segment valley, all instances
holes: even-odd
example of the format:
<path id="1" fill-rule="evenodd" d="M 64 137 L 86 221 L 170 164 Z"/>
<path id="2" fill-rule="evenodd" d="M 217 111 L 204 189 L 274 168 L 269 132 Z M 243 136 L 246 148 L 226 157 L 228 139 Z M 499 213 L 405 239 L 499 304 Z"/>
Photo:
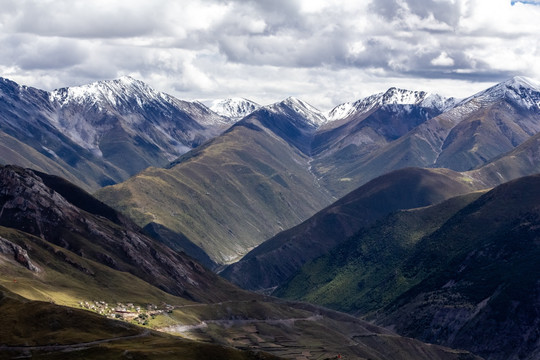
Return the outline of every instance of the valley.
<path id="1" fill-rule="evenodd" d="M 326 114 L 294 96 L 265 107 L 242 98 L 215 101 L 209 107 L 197 101 L 184 101 L 157 91 L 130 76 L 46 92 L 4 79 L 0 81 L 0 162 L 0 249 L 0 309 L 14 328 L 1 329 L 0 358 L 121 358 L 128 353 L 132 358 L 301 359 L 535 359 L 540 351 L 538 285 L 538 232 L 540 104 L 540 83 L 517 76 L 462 100 L 395 88 L 338 106 Z"/>

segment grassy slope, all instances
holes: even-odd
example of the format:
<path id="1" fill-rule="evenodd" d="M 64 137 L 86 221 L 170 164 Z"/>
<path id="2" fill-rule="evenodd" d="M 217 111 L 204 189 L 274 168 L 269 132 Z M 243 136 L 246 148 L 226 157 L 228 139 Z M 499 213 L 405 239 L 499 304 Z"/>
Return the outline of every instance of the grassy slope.
<path id="1" fill-rule="evenodd" d="M 396 328 L 407 335 L 420 337 L 425 340 L 468 348 L 492 359 L 534 359 L 540 351 L 538 337 L 529 331 L 538 327 L 540 308 L 538 301 L 540 270 L 537 259 L 540 255 L 538 225 L 540 221 L 537 204 L 540 198 L 540 176 L 536 175 L 522 178 L 502 185 L 489 192 L 457 214 L 438 230 L 422 240 L 402 268 L 405 275 L 419 283 L 403 294 L 384 310 L 383 322 L 397 324 Z"/>
<path id="2" fill-rule="evenodd" d="M 411 282 L 396 270 L 411 252 L 418 241 L 424 236 L 434 231 L 460 209 L 478 197 L 481 193 L 473 193 L 448 200 L 440 204 L 418 209 L 400 211 L 381 220 L 373 226 L 363 230 L 342 243 L 327 254 L 305 265 L 299 274 L 295 276 L 277 291 L 277 296 L 311 302 L 343 311 L 364 314 L 374 311 L 388 304 L 393 298 L 411 287 Z"/>
<path id="3" fill-rule="evenodd" d="M 449 170 L 434 170 L 410 168 L 396 171 L 380 177 L 357 189 L 298 226 L 283 232 L 268 240 L 250 252 L 240 261 L 229 266 L 221 275 L 247 289 L 265 289 L 280 285 L 299 270 L 303 264 L 324 254 L 356 232 L 394 211 L 401 209 L 413 208 L 437 203 L 450 197 L 469 192 L 475 189 L 475 184 L 471 179 Z"/>
<path id="4" fill-rule="evenodd" d="M 464 348 L 490 359 L 535 359 L 540 352 L 540 345 L 535 329 L 539 326 L 540 306 L 538 302 L 540 270 L 537 260 L 540 255 L 538 226 L 540 219 L 537 205 L 540 198 L 540 175 L 521 178 L 500 186 L 474 200 L 478 194 L 460 198 L 432 207 L 394 214 L 375 226 L 353 237 L 327 255 L 310 264 L 281 291 L 281 295 L 315 302 L 339 309 L 366 315 L 384 325 L 394 328 L 398 333 L 430 342 L 458 348 Z"/>
<path id="5" fill-rule="evenodd" d="M 0 310 L 4 322 L 11 325 L 0 327 L 0 359 L 11 359 L 23 356 L 41 359 L 71 359 L 75 358 L 94 359 L 114 359 L 133 358 L 156 359 L 254 359 L 278 359 L 274 356 L 236 350 L 228 347 L 185 340 L 153 332 L 146 332 L 141 328 L 122 322 L 108 319 L 90 312 L 56 305 L 46 302 L 30 301 L 19 297 L 0 286 Z M 83 344 L 94 341 L 105 341 L 93 344 Z M 63 348 L 66 344 L 71 347 Z"/>
<path id="6" fill-rule="evenodd" d="M 110 303 L 123 302 L 130 302 L 142 304 L 151 303 L 160 304 L 164 302 L 181 305 L 192 302 L 171 295 L 128 273 L 114 270 L 109 267 L 94 261 L 83 258 L 71 252 L 32 235 L 9 228 L 0 227 L 0 236 L 26 249 L 31 260 L 44 270 L 39 273 L 35 273 L 17 264 L 11 258 L 0 254 L 0 267 L 1 271 L 0 284 L 11 291 L 28 299 L 46 301 L 52 300 L 59 305 L 77 306 L 80 301 L 102 300 Z"/>
<path id="7" fill-rule="evenodd" d="M 0 255 L 0 288 L 9 300 L 0 300 L 0 309 L 4 319 L 14 326 L 0 328 L 0 345 L 60 345 L 99 340 L 142 333 L 142 329 L 107 319 L 90 312 L 58 306 L 53 303 L 72 305 L 85 300 L 103 300 L 110 303 L 131 302 L 143 305 L 148 303 L 161 304 L 165 302 L 175 306 L 174 310 L 150 320 L 149 327 L 156 328 L 195 342 L 151 333 L 132 339 L 121 339 L 110 342 L 77 347 L 68 353 L 58 349 L 12 349 L 0 348 L 0 358 L 10 358 L 25 354 L 44 359 L 81 358 L 97 359 L 122 358 L 127 352 L 135 357 L 155 359 L 161 358 L 190 359 L 194 358 L 255 359 L 259 357 L 252 353 L 237 352 L 229 347 L 262 351 L 292 359 L 302 354 L 308 354 L 308 358 L 332 357 L 340 353 L 353 358 L 391 359 L 460 359 L 468 354 L 443 348 L 428 346 L 416 340 L 402 338 L 388 331 L 352 317 L 303 304 L 285 303 L 269 298 L 265 300 L 241 299 L 212 304 L 195 304 L 167 294 L 128 274 L 113 270 L 51 245 L 49 250 L 38 245 L 44 241 L 14 230 L 2 228 L 0 236 L 27 248 L 30 260 L 42 270 L 38 273 L 34 273 L 21 266 L 9 257 Z M 92 274 L 85 274 L 79 269 L 83 265 Z M 66 256 L 72 260 L 65 262 Z M 60 251 L 64 256 L 57 256 Z"/>
<path id="8" fill-rule="evenodd" d="M 331 201 L 329 196 L 318 187 L 309 171 L 306 156 L 260 125 L 255 118 L 248 123 L 235 126 L 223 135 L 206 145 L 191 152 L 170 169 L 150 168 L 121 184 L 103 189 L 97 193 L 98 198 L 127 214 L 140 225 L 156 222 L 175 232 L 182 234 L 204 250 L 217 262 L 226 263 L 236 259 L 249 249 L 276 233 L 300 222 Z"/>
<path id="9" fill-rule="evenodd" d="M 471 176 L 483 182 L 488 186 L 496 186 L 502 182 L 516 179 L 525 176 L 540 172 L 540 133 L 533 136 L 513 150 L 496 158 L 495 160 L 479 168 L 466 172 Z"/>

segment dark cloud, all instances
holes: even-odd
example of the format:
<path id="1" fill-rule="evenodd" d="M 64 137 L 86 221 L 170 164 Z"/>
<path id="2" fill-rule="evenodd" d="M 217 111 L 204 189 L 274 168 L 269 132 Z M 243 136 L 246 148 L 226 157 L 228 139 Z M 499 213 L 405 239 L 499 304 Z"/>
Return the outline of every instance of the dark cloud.
<path id="1" fill-rule="evenodd" d="M 60 38 L 48 39 L 41 39 L 25 35 L 17 35 L 12 37 L 6 38 L 0 42 L 3 49 L 10 49 L 9 53 L 4 51 L 0 57 L 3 61 L 10 62 L 14 65 L 24 70 L 47 69 L 64 69 L 82 62 L 88 55 L 86 50 L 76 42 L 72 40 Z"/>

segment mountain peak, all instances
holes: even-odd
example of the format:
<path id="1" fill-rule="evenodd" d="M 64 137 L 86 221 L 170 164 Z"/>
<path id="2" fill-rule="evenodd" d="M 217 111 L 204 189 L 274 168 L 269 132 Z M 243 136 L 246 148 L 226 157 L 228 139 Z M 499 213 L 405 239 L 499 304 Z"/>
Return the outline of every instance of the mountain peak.
<path id="1" fill-rule="evenodd" d="M 502 83 L 504 84 L 508 87 L 518 88 L 520 87 L 529 88 L 535 91 L 539 91 L 540 93 L 540 82 L 539 82 L 534 79 L 522 76 L 514 76 L 514 77 Z"/>
<path id="2" fill-rule="evenodd" d="M 240 97 L 236 97 L 232 98 L 217 100 L 213 101 L 210 106 L 211 110 L 220 115 L 230 118 L 234 120 L 238 120 L 248 115 L 259 108 L 260 108 L 260 105 L 250 100 Z"/>
<path id="3" fill-rule="evenodd" d="M 291 96 L 280 102 L 268 106 L 269 109 L 279 112 L 283 112 L 287 109 L 295 112 L 305 118 L 311 126 L 318 127 L 322 125 L 328 121 L 325 115 L 321 111 L 309 104 L 295 97 Z"/>
<path id="4" fill-rule="evenodd" d="M 329 121 L 344 119 L 354 114 L 367 112 L 375 108 L 387 105 L 416 105 L 424 107 L 433 108 L 444 111 L 455 105 L 456 101 L 454 98 L 446 98 L 437 94 L 433 94 L 423 91 L 415 91 L 391 87 L 385 92 L 378 93 L 359 100 L 338 105 L 326 114 Z"/>
<path id="5" fill-rule="evenodd" d="M 481 103 L 494 101 L 498 99 L 505 99 L 528 109 L 535 109 L 540 110 L 540 83 L 533 79 L 521 76 L 515 76 L 505 81 L 495 85 L 464 100 L 463 103 L 474 99 Z"/>
<path id="6" fill-rule="evenodd" d="M 99 81 L 84 85 L 63 88 L 54 90 L 51 94 L 51 99 L 63 104 L 70 102 L 90 102 L 101 106 L 106 104 L 116 106 L 123 102 L 129 102 L 129 99 L 135 99 L 140 106 L 147 98 L 159 98 L 160 94 L 142 81 L 133 78 L 129 76 L 123 76 L 117 79 Z"/>

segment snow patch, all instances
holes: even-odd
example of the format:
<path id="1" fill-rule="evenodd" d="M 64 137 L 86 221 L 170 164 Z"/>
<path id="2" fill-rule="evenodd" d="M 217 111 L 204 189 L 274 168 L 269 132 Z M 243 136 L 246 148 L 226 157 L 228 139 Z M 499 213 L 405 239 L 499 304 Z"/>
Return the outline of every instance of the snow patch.
<path id="1" fill-rule="evenodd" d="M 329 111 L 326 115 L 329 121 L 334 121 L 344 119 L 355 114 L 361 114 L 366 113 L 378 107 L 392 105 L 413 105 L 436 109 L 443 112 L 451 108 L 456 105 L 457 100 L 453 98 L 446 98 L 437 94 L 433 94 L 422 91 L 413 91 L 395 88 L 394 87 L 384 92 L 378 93 L 354 102 L 350 102 L 338 105 L 333 109 Z M 411 111 L 413 107 L 409 107 L 408 110 Z"/>
<path id="2" fill-rule="evenodd" d="M 260 108 L 260 105 L 250 100 L 243 98 L 228 98 L 230 99 L 214 100 L 209 109 L 220 115 L 236 120 L 238 120 L 250 114 L 256 110 Z"/>

